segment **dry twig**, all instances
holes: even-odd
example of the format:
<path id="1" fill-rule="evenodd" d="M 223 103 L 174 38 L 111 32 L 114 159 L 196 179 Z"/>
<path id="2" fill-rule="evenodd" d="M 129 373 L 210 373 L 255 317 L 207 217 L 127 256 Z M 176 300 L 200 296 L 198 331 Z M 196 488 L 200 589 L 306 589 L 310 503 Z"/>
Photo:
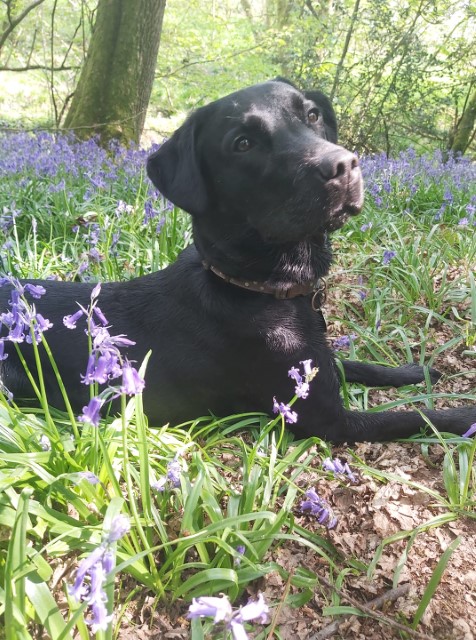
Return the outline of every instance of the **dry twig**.
<path id="1" fill-rule="evenodd" d="M 407 633 L 410 637 L 422 640 L 435 640 L 430 636 L 416 631 L 407 626 L 398 623 L 391 618 L 375 610 L 390 602 L 392 602 L 407 594 L 409 590 L 409 584 L 401 585 L 396 588 L 389 591 L 365 604 L 363 604 L 338 589 L 330 582 L 326 578 L 319 576 L 319 580 L 327 587 L 337 593 L 342 600 L 378 621 L 399 630 Z M 338 632 L 339 626 L 351 615 L 346 615 L 322 629 L 316 634 L 312 636 L 309 640 L 325 640 L 331 637 Z"/>

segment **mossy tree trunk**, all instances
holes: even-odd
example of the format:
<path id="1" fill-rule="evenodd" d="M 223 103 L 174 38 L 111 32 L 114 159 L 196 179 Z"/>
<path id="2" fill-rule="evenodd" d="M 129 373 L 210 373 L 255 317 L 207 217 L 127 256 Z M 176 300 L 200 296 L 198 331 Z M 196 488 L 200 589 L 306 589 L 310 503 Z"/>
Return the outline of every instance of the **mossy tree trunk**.
<path id="1" fill-rule="evenodd" d="M 474 89 L 468 100 L 462 115 L 452 131 L 449 138 L 448 146 L 448 150 L 454 153 L 459 153 L 464 154 L 468 148 L 474 135 L 476 120 L 476 89 Z"/>
<path id="2" fill-rule="evenodd" d="M 151 94 L 159 46 L 166 0 L 99 0 L 96 19 L 88 51 L 71 104 L 64 123 L 64 128 L 73 129 L 78 137 L 85 138 L 98 134 L 103 144 L 115 139 L 123 143 L 138 142 L 142 132 L 147 108 Z"/>

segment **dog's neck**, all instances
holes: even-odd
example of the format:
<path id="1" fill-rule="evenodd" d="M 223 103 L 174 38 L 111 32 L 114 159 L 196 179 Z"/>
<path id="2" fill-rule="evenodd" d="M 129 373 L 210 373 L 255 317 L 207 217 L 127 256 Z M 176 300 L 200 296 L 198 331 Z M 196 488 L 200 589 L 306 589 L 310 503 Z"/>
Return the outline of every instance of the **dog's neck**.
<path id="1" fill-rule="evenodd" d="M 292 289 L 290 297 L 294 297 L 293 290 L 298 295 L 306 295 L 319 288 L 321 279 L 327 275 L 331 264 L 332 254 L 327 234 L 309 240 L 283 245 L 272 245 L 254 237 L 234 241 L 228 238 L 221 242 L 215 238 L 210 240 L 205 234 L 195 231 L 195 245 L 205 266 L 227 281 L 257 283 L 257 287 L 264 287 L 269 294 L 274 290 L 282 292 Z M 285 295 L 276 295 L 276 297 L 288 297 Z"/>

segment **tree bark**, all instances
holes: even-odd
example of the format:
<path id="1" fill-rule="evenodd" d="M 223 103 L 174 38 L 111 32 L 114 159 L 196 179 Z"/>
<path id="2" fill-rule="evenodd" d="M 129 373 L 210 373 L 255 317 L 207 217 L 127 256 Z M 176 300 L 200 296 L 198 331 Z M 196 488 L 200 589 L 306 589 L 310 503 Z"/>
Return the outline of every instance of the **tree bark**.
<path id="1" fill-rule="evenodd" d="M 124 143 L 139 142 L 152 89 L 161 33 L 166 0 L 99 0 L 96 19 L 86 59 L 63 128 L 72 129 L 77 136 L 84 139 L 98 134 L 102 144 L 107 144 L 112 138 Z"/>
<path id="2" fill-rule="evenodd" d="M 464 154 L 471 142 L 476 122 L 476 89 L 474 89 L 468 101 L 461 117 L 451 133 L 448 145 L 448 150 L 454 153 L 459 153 Z"/>

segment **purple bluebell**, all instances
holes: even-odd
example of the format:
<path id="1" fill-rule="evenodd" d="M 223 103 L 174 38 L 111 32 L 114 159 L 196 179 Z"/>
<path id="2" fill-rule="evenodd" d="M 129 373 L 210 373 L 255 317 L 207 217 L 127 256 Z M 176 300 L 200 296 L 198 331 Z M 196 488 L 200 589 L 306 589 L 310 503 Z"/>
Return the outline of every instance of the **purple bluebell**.
<path id="1" fill-rule="evenodd" d="M 108 615 L 107 608 L 107 595 L 104 589 L 109 574 L 115 567 L 115 556 L 112 545 L 129 532 L 130 526 L 129 520 L 121 513 L 112 519 L 110 530 L 104 535 L 102 543 L 88 556 L 83 559 L 79 565 L 73 585 L 68 587 L 69 594 L 78 602 L 86 601 L 90 609 L 91 617 L 86 620 L 87 624 L 91 626 L 93 634 L 100 630 L 106 630 L 112 619 L 112 615 Z"/>
<path id="2" fill-rule="evenodd" d="M 318 522 L 330 529 L 334 528 L 337 523 L 337 519 L 334 515 L 331 508 L 327 502 L 317 494 L 317 492 L 313 488 L 307 490 L 305 494 L 306 499 L 301 502 L 301 511 L 310 513 L 316 517 Z"/>
<path id="3" fill-rule="evenodd" d="M 330 457 L 323 460 L 322 465 L 324 469 L 338 475 L 344 475 L 348 477 L 352 482 L 356 482 L 357 480 L 356 476 L 351 470 L 347 462 L 343 462 L 338 458 L 331 459 Z"/>
<path id="4" fill-rule="evenodd" d="M 162 492 L 166 489 L 180 488 L 181 482 L 182 467 L 177 456 L 175 456 L 173 460 L 167 463 L 166 474 L 151 484 L 151 488 L 157 491 Z"/>
<path id="5" fill-rule="evenodd" d="M 93 472 L 89 471 L 82 471 L 84 472 L 79 472 L 77 475 L 79 479 L 84 479 L 92 485 L 96 485 L 100 483 L 99 479 Z"/>
<path id="6" fill-rule="evenodd" d="M 361 231 L 364 232 L 365 232 L 371 229 L 372 227 L 372 222 L 367 222 L 369 223 L 364 223 L 360 228 Z"/>
<path id="7" fill-rule="evenodd" d="M 476 423 L 475 423 L 470 426 L 470 427 L 463 435 L 462 433 L 462 437 L 469 438 L 476 434 Z"/>
<path id="8" fill-rule="evenodd" d="M 86 423 L 91 425 L 97 427 L 99 426 L 100 416 L 100 412 L 102 407 L 104 403 L 104 400 L 98 397 L 93 397 L 89 402 L 87 406 L 83 407 L 83 413 L 78 417 L 78 421 Z"/>
<path id="9" fill-rule="evenodd" d="M 76 324 L 81 317 L 82 317 L 84 313 L 85 312 L 81 309 L 76 312 L 75 313 L 70 315 L 64 316 L 63 321 L 64 326 L 69 329 L 74 329 L 76 328 Z"/>
<path id="10" fill-rule="evenodd" d="M 124 514 L 119 514 L 113 518 L 110 529 L 106 534 L 105 540 L 107 544 L 110 544 L 117 541 L 123 537 L 129 532 L 130 528 L 130 521 Z"/>
<path id="11" fill-rule="evenodd" d="M 291 409 L 289 405 L 277 401 L 276 398 L 273 398 L 273 413 L 280 413 L 284 418 L 286 422 L 292 424 L 297 423 L 298 417 L 297 413 Z"/>
<path id="12" fill-rule="evenodd" d="M 305 376 L 312 376 L 313 378 L 314 372 L 314 371 L 312 367 L 312 361 L 311 359 L 307 359 L 299 362 L 303 365 L 303 368 Z"/>
<path id="13" fill-rule="evenodd" d="M 127 359 L 122 366 L 122 385 L 120 388 L 121 393 L 124 393 L 128 395 L 136 395 L 142 392 L 145 386 L 145 382 L 138 372 Z"/>
<path id="14" fill-rule="evenodd" d="M 41 343 L 43 333 L 53 326 L 51 322 L 39 313 L 37 313 L 34 305 L 27 302 L 25 296 L 27 293 L 36 298 L 40 298 L 46 292 L 43 286 L 27 283 L 23 286 L 17 278 L 10 276 L 5 276 L 0 279 L 0 287 L 9 284 L 12 286 L 9 303 L 10 310 L 0 314 L 0 333 L 3 325 L 8 331 L 7 336 L 2 336 L 2 340 L 20 343 L 25 341 L 31 344 L 33 341 L 37 344 Z"/>
<path id="15" fill-rule="evenodd" d="M 308 382 L 303 380 L 302 376 L 300 372 L 296 367 L 292 367 L 288 372 L 288 376 L 293 379 L 296 383 L 295 391 L 295 395 L 300 398 L 306 399 L 308 397 L 310 386 Z"/>
<path id="16" fill-rule="evenodd" d="M 238 555 L 234 560 L 234 565 L 236 566 L 240 566 L 241 562 L 241 558 L 245 553 L 246 549 L 244 545 L 239 545 L 236 547 L 236 551 Z"/>
<path id="17" fill-rule="evenodd" d="M 357 338 L 356 334 L 351 334 L 349 335 L 345 335 L 335 338 L 332 342 L 334 350 L 348 349 L 351 345 L 351 341 L 353 341 Z"/>
<path id="18" fill-rule="evenodd" d="M 383 254 L 382 263 L 384 265 L 388 265 L 392 259 L 396 256 L 396 252 L 394 251 L 389 250 L 385 250 Z"/>
<path id="19" fill-rule="evenodd" d="M 33 298 L 39 299 L 46 293 L 46 289 L 42 286 L 29 283 L 24 284 L 24 290 L 29 292 Z"/>
<path id="20" fill-rule="evenodd" d="M 252 620 L 265 625 L 268 619 L 269 608 L 264 599 L 263 595 L 260 593 L 257 600 L 251 600 L 244 606 L 234 610 L 227 596 L 215 597 L 204 597 L 194 598 L 189 608 L 188 617 L 190 619 L 209 617 L 213 618 L 214 624 L 223 623 L 226 629 L 230 630 L 234 640 L 247 640 L 248 636 L 244 627 L 244 623 Z"/>
<path id="21" fill-rule="evenodd" d="M 468 226 L 470 221 L 469 221 L 468 217 L 464 217 L 458 221 L 458 226 L 463 227 L 464 227 Z"/>

